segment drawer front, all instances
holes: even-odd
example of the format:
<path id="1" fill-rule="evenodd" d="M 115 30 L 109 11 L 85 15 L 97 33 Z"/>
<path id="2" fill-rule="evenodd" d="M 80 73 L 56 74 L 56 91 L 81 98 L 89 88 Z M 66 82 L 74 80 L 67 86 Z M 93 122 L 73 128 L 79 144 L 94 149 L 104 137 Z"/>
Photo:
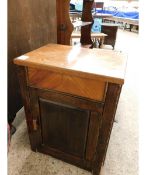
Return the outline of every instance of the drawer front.
<path id="1" fill-rule="evenodd" d="M 101 81 L 97 81 L 90 79 L 82 78 L 74 76 L 67 75 L 65 74 L 61 74 L 54 72 L 46 70 L 35 69 L 33 68 L 29 68 L 28 71 L 28 85 L 34 87 L 42 89 L 49 89 L 56 90 L 62 92 L 87 98 L 99 101 L 104 101 L 105 92 L 106 88 L 106 83 Z"/>

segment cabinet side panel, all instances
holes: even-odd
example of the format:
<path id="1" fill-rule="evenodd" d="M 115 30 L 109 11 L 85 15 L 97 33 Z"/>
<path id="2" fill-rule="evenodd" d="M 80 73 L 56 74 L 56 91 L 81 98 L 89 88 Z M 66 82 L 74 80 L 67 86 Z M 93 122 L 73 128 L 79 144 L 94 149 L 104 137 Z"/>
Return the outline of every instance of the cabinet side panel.
<path id="1" fill-rule="evenodd" d="M 93 167 L 93 174 L 99 174 L 100 172 L 101 167 L 104 161 L 108 145 L 110 137 L 111 132 L 113 125 L 114 120 L 116 111 L 119 98 L 122 86 L 117 84 L 109 83 L 108 86 L 107 91 L 104 108 L 103 110 L 102 121 L 99 132 L 99 135 L 98 142 L 96 150 L 96 154 Z"/>
<path id="2" fill-rule="evenodd" d="M 36 116 L 36 110 L 33 110 L 35 109 L 31 107 L 34 106 L 37 104 L 37 99 L 36 99 L 34 94 L 31 94 L 31 98 L 30 95 L 30 90 L 28 86 L 27 85 L 27 70 L 26 68 L 21 66 L 17 66 L 17 72 L 19 79 L 21 94 L 22 98 L 25 111 L 25 115 L 27 124 L 28 131 L 31 147 L 32 150 L 35 151 L 36 151 L 38 144 L 38 142 L 41 142 L 37 139 L 38 137 L 38 133 L 34 131 L 33 122 L 33 118 L 35 114 Z"/>

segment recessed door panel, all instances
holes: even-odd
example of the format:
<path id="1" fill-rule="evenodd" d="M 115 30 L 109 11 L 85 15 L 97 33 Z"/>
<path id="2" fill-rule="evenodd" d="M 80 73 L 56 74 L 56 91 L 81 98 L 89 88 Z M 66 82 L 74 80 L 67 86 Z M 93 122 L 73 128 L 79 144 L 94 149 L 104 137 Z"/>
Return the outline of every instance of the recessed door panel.
<path id="1" fill-rule="evenodd" d="M 42 140 L 44 145 L 64 152 L 67 153 L 83 158 L 84 157 L 86 144 L 88 126 L 89 122 L 89 111 L 83 110 L 66 105 L 61 104 L 46 100 L 40 99 L 40 112 L 41 116 L 42 134 Z"/>

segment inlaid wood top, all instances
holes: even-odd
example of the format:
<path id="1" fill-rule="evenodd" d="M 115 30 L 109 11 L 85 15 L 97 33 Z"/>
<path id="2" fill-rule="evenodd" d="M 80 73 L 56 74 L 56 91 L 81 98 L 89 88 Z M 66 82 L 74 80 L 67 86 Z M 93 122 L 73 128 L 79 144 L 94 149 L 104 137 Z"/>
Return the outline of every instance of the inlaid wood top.
<path id="1" fill-rule="evenodd" d="M 45 69 L 73 76 L 83 77 L 85 78 L 96 79 L 101 80 L 107 82 L 111 82 L 121 84 L 125 83 L 124 82 L 124 78 L 126 66 L 126 63 L 127 57 L 123 54 L 117 51 L 110 50 L 96 49 L 90 49 L 72 46 L 68 46 L 55 44 L 49 44 L 26 54 L 14 59 L 14 63 L 18 65 L 26 66 L 31 67 Z"/>

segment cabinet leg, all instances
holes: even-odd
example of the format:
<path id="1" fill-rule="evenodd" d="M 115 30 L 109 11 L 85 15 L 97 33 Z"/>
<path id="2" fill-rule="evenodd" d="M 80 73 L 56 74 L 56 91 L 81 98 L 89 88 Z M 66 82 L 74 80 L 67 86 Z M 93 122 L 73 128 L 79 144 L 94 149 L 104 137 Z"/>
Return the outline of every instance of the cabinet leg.
<path id="1" fill-rule="evenodd" d="M 104 166 L 101 167 L 100 175 L 106 175 Z"/>
<path id="2" fill-rule="evenodd" d="M 12 136 L 16 131 L 15 125 L 14 127 L 11 123 L 10 128 L 10 135 Z"/>
<path id="3" fill-rule="evenodd" d="M 104 166 L 102 166 L 100 172 L 99 169 L 94 171 L 93 169 L 92 173 L 94 175 L 106 175 Z"/>

